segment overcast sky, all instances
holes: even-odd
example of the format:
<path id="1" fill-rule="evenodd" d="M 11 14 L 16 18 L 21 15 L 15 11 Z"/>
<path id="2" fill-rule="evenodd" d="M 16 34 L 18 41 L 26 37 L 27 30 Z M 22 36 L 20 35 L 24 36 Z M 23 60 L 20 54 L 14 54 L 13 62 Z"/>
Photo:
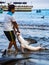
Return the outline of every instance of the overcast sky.
<path id="1" fill-rule="evenodd" d="M 11 2 L 14 1 L 27 1 L 28 5 L 31 5 L 29 4 L 33 5 L 33 8 L 49 8 L 49 0 L 0 0 L 1 1 Z"/>

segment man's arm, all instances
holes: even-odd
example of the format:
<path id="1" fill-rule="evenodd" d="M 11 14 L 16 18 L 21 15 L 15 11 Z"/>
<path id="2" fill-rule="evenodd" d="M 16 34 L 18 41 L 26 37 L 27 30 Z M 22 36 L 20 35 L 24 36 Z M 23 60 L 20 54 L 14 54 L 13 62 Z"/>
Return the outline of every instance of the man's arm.
<path id="1" fill-rule="evenodd" d="M 21 33 L 20 32 L 18 26 L 18 25 L 15 21 L 13 22 L 12 22 L 14 30 L 17 29 L 17 32 Z"/>

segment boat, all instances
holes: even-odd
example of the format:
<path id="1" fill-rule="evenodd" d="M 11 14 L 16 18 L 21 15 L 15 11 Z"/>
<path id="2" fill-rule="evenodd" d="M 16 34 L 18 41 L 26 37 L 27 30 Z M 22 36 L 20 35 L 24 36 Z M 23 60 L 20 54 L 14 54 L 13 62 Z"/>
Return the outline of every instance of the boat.
<path id="1" fill-rule="evenodd" d="M 27 5 L 27 2 L 13 2 L 13 3 L 16 7 L 15 6 L 16 11 L 32 11 L 32 7 L 34 6 L 30 5 Z"/>
<path id="2" fill-rule="evenodd" d="M 32 11 L 32 7 L 34 6 L 30 5 L 27 5 L 27 2 L 13 2 L 13 3 L 15 6 L 15 11 L 20 12 L 18 11 L 23 12 L 21 11 L 25 12 L 24 11 L 30 12 L 28 11 Z M 6 11 L 8 10 L 8 6 L 3 6 L 3 10 Z"/>

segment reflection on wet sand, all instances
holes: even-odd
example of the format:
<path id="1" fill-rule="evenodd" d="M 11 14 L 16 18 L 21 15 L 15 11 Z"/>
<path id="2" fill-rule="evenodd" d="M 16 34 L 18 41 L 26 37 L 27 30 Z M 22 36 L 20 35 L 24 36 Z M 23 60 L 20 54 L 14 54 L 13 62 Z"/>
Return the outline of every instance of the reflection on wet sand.
<path id="1" fill-rule="evenodd" d="M 14 58 L 12 61 L 9 61 L 3 64 L 3 65 L 40 65 L 40 64 L 43 65 L 44 64 L 45 65 L 45 63 L 41 63 L 46 61 L 47 62 L 47 65 L 49 65 L 48 59 L 49 59 L 49 54 L 48 53 L 49 51 L 48 50 L 44 50 L 42 51 L 42 50 L 41 51 L 37 51 L 35 52 L 35 51 L 30 51 L 25 49 L 25 52 L 23 53 L 21 51 L 18 52 L 18 54 L 15 55 L 14 53 L 10 54 L 7 56 L 6 55 L 4 57 L 1 58 L 7 58 L 8 59 L 8 58 Z M 48 52 L 47 51 L 48 51 Z M 15 58 L 16 58 L 16 59 Z M 43 60 L 43 61 L 42 61 Z"/>
<path id="2" fill-rule="evenodd" d="M 24 59 L 26 60 L 21 60 L 16 63 L 16 65 L 28 65 L 32 64 L 28 62 L 28 59 Z M 29 51 L 28 55 L 26 50 L 26 53 L 24 53 L 20 54 L 22 58 L 26 58 L 30 56 L 30 51 Z"/>

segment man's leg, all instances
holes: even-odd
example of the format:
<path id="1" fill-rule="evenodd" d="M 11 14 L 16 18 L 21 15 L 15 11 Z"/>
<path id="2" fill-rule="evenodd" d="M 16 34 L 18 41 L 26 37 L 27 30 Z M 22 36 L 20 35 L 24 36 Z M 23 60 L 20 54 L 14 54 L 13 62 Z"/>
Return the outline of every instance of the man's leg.
<path id="1" fill-rule="evenodd" d="M 9 49 L 12 47 L 13 43 L 14 42 L 10 41 L 8 48 Z"/>
<path id="2" fill-rule="evenodd" d="M 17 52 L 18 50 L 18 48 L 16 44 L 16 41 L 14 41 L 13 44 L 16 50 Z"/>

